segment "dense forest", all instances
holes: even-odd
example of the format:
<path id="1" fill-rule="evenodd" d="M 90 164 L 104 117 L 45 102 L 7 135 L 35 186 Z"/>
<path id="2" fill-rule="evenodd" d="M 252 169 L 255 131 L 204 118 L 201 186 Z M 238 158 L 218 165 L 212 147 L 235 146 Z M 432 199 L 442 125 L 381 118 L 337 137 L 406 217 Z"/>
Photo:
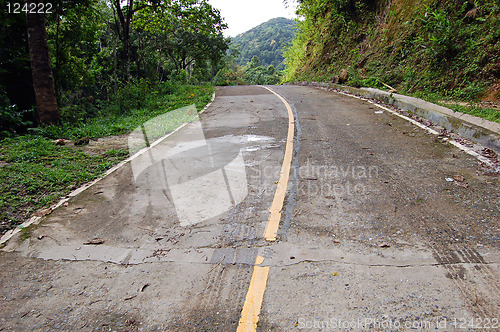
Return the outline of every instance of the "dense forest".
<path id="1" fill-rule="evenodd" d="M 282 49 L 291 44 L 295 31 L 296 21 L 284 18 L 274 18 L 255 27 L 231 39 L 231 44 L 238 48 L 239 52 L 239 56 L 236 62 L 239 65 L 243 66 L 250 62 L 253 56 L 257 56 L 263 66 L 273 65 L 278 70 L 283 70 L 284 68 Z"/>
<path id="2" fill-rule="evenodd" d="M 0 18 L 0 118 L 2 122 L 0 130 L 3 136 L 25 131 L 29 127 L 36 126 L 38 121 L 47 124 L 54 124 L 88 120 L 111 105 L 114 111 L 119 100 L 118 112 L 125 112 L 138 104 L 133 95 L 141 91 L 141 95 L 153 88 L 154 83 L 163 82 L 193 83 L 210 82 L 218 71 L 224 66 L 223 59 L 230 41 L 222 36 L 222 31 L 226 27 L 218 11 L 205 0 L 175 0 L 171 1 L 147 0 L 108 1 L 102 0 L 57 0 L 45 3 L 44 14 L 26 14 L 26 7 L 15 8 L 15 2 L 2 0 Z M 43 5 L 42 1 L 31 0 L 26 4 Z M 48 59 L 43 59 L 43 55 L 48 49 Z M 46 91 L 43 101 L 39 95 Z M 57 100 L 51 97 L 50 89 Z M 34 110 L 40 115 L 35 117 Z"/>
<path id="3" fill-rule="evenodd" d="M 298 0 L 298 13 L 301 18 L 293 44 L 285 51 L 286 72 L 285 79 L 289 81 L 300 80 L 316 80 L 329 81 L 333 75 L 338 75 L 341 69 L 347 69 L 350 77 L 348 84 L 385 88 L 385 84 L 396 88 L 399 92 L 425 96 L 431 98 L 435 93 L 437 100 L 449 98 L 457 100 L 481 100 L 498 101 L 500 89 L 500 2 L 496 0 L 455 0 L 447 1 L 425 0 L 414 1 L 406 0 L 338 0 L 332 1 Z"/>

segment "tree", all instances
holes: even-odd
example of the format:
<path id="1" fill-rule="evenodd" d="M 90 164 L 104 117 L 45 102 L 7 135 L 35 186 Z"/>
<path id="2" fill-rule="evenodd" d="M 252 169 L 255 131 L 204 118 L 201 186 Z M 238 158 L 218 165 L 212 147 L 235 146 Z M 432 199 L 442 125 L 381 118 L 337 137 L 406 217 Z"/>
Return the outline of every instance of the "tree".
<path id="1" fill-rule="evenodd" d="M 127 82 L 130 78 L 130 58 L 131 38 L 131 34 L 133 22 L 133 18 L 135 14 L 147 9 L 166 7 L 170 7 L 171 1 L 169 0 L 126 0 L 125 5 L 123 0 L 113 0 L 111 1 L 117 17 L 115 17 L 116 23 L 116 28 L 119 37 L 122 42 L 123 49 L 121 53 L 122 67 L 124 71 L 123 76 Z M 192 2 L 192 0 L 187 1 Z"/>
<path id="2" fill-rule="evenodd" d="M 273 65 L 269 65 L 267 68 L 261 65 L 260 64 L 260 60 L 257 56 L 253 56 L 251 60 L 245 67 L 245 77 L 248 83 L 253 84 L 276 84 L 280 82 L 281 78 L 280 73 L 276 71 Z"/>
<path id="3" fill-rule="evenodd" d="M 222 60 L 225 53 L 229 46 L 229 39 L 224 38 L 222 32 L 226 27 L 218 10 L 213 8 L 206 0 L 172 0 L 168 6 L 147 7 L 139 13 L 135 22 L 135 26 L 151 34 L 157 38 L 151 38 L 156 44 L 156 48 L 174 64 L 176 74 L 184 71 L 191 77 L 195 64 L 198 68 L 204 66 L 208 63 L 215 65 Z"/>
<path id="4" fill-rule="evenodd" d="M 26 16 L 27 20 L 27 26 L 28 40 L 34 90 L 35 92 L 37 111 L 40 123 L 45 124 L 56 124 L 60 122 L 60 115 L 56 97 L 55 87 L 52 70 L 50 63 L 45 25 L 45 18 L 43 13 L 32 13 L 28 12 Z M 38 4 L 43 2 L 40 0 L 28 0 L 28 9 L 32 3 L 38 8 Z"/>
<path id="5" fill-rule="evenodd" d="M 260 60 L 258 56 L 253 56 L 249 64 L 248 63 L 248 68 L 251 69 L 252 69 L 256 68 L 260 66 Z"/>

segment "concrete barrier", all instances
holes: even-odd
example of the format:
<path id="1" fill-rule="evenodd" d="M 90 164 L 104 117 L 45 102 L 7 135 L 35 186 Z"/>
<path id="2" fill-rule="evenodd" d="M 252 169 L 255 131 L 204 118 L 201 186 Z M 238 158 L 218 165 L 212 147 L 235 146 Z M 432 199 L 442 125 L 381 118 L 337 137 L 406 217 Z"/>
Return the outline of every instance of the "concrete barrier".
<path id="1" fill-rule="evenodd" d="M 293 84 L 300 85 L 320 87 L 335 89 L 369 99 L 375 99 L 426 119 L 436 124 L 473 142 L 478 143 L 493 150 L 500 155 L 500 123 L 493 122 L 474 116 L 454 111 L 448 108 L 441 106 L 416 98 L 384 91 L 372 88 L 358 88 L 342 85 L 330 83 L 310 82 L 297 82 Z"/>

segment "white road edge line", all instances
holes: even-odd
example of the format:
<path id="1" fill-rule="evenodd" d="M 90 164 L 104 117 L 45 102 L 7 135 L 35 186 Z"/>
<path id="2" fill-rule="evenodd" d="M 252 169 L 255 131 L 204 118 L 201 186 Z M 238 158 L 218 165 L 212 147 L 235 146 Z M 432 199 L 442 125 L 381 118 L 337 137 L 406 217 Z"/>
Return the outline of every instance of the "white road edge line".
<path id="1" fill-rule="evenodd" d="M 434 135 L 438 136 L 439 134 L 438 132 L 427 126 L 423 125 L 423 124 L 408 117 L 386 107 L 376 103 L 368 99 L 354 95 L 349 94 L 341 91 L 334 91 L 334 92 L 358 99 L 368 102 L 401 118 L 402 118 Z M 443 137 L 443 141 L 446 141 L 463 151 L 471 155 L 476 158 L 480 161 L 495 169 L 498 167 L 492 162 L 487 158 L 481 155 L 469 148 L 452 139 L 447 137 Z"/>
<path id="2" fill-rule="evenodd" d="M 101 176 L 94 180 L 81 186 L 70 193 L 65 197 L 60 199 L 59 202 L 47 208 L 52 211 L 56 209 L 73 197 L 74 197 L 91 187 L 123 166 L 127 163 L 138 157 L 152 148 L 159 144 L 164 140 L 178 131 L 189 123 L 183 123 L 173 131 L 156 140 L 148 147 L 142 149 L 126 159 L 109 169 Z M 34 215 L 28 220 L 5 233 L 0 239 L 0 245 L 7 243 L 11 238 L 25 228 L 33 224 L 37 224 L 43 217 Z M 198 114 L 204 113 L 213 102 L 215 99 L 215 91 L 213 92 L 211 100 Z"/>

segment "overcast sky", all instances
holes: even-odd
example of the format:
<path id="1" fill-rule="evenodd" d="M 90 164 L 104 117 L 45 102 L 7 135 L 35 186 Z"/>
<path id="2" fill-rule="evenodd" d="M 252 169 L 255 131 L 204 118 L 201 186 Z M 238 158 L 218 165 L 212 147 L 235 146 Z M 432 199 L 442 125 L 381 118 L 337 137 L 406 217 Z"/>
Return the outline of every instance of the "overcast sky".
<path id="1" fill-rule="evenodd" d="M 295 18 L 295 5 L 294 1 L 290 1 L 287 9 L 282 0 L 209 0 L 209 3 L 214 7 L 220 10 L 222 16 L 225 22 L 228 26 L 224 33 L 225 36 L 233 37 L 250 29 L 272 18 L 280 17 Z"/>

